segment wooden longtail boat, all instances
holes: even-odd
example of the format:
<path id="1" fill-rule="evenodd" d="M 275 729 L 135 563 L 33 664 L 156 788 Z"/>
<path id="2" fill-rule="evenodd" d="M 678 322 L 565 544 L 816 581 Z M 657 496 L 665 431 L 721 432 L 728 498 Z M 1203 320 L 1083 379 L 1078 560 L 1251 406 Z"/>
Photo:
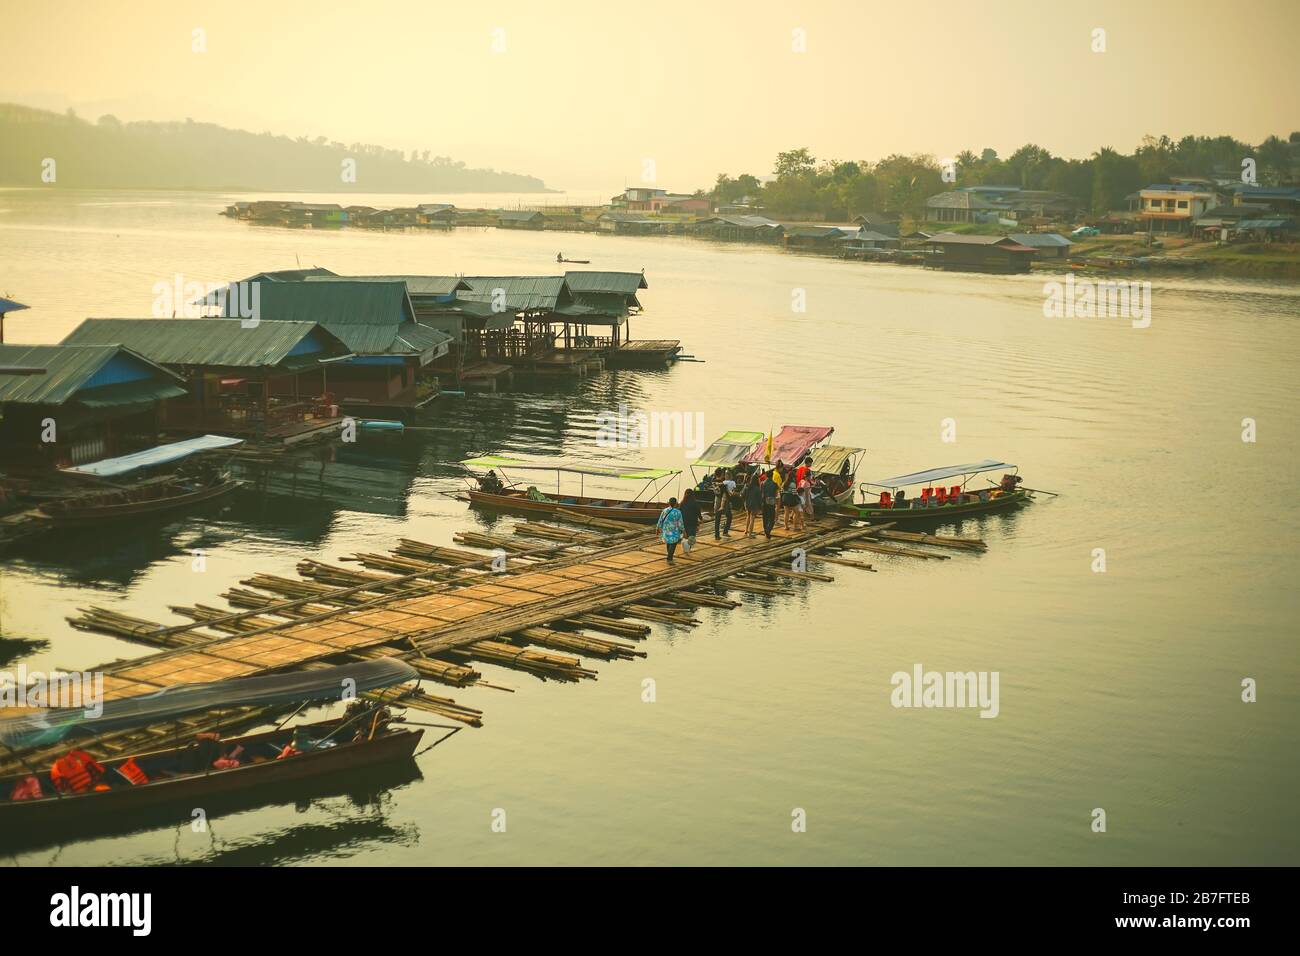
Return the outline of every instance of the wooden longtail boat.
<path id="1" fill-rule="evenodd" d="M 116 489 L 99 493 L 77 496 L 43 504 L 39 510 L 55 526 L 83 526 L 162 513 L 218 498 L 240 486 L 242 482 L 230 479 L 227 473 L 217 473 L 203 478 L 191 479 L 179 477 L 134 488 Z"/>
<path id="2" fill-rule="evenodd" d="M 864 483 L 863 494 L 867 494 L 867 487 L 883 489 L 877 500 L 843 505 L 832 509 L 831 513 L 872 522 L 890 522 L 901 528 L 941 524 L 972 516 L 1013 510 L 1031 502 L 1031 492 L 1015 487 L 1021 480 L 1013 464 L 991 460 L 945 467 Z M 998 488 L 967 490 L 966 485 L 972 477 L 989 472 L 1011 469 Z M 942 499 L 933 493 L 934 483 L 957 477 L 963 478 L 957 496 L 946 492 Z M 925 488 L 920 495 L 899 501 L 898 491 L 910 487 Z"/>
<path id="3" fill-rule="evenodd" d="M 563 511 L 630 522 L 655 523 L 668 502 L 649 499 L 652 495 L 670 480 L 681 474 L 680 470 L 651 468 L 636 466 L 603 466 L 562 463 L 531 462 L 505 456 L 484 456 L 460 462 L 468 469 L 487 470 L 486 474 L 472 478 L 468 494 L 471 505 L 498 510 L 553 515 Z M 642 495 L 631 499 L 583 495 L 585 481 L 588 477 L 643 482 Z M 556 477 L 555 492 L 544 494 L 535 487 L 520 487 L 521 482 L 508 476 L 507 471 L 541 471 L 554 473 Z M 564 475 L 579 476 L 579 494 L 568 494 L 561 491 Z"/>
<path id="4" fill-rule="evenodd" d="M 38 840 L 49 833 L 77 832 L 112 823 L 118 818 L 136 819 L 141 811 L 171 807 L 208 807 L 211 801 L 253 794 L 258 790 L 319 778 L 332 777 L 411 758 L 424 730 L 395 727 L 385 706 L 357 700 L 343 717 L 209 742 L 204 750 L 197 742 L 101 761 L 105 771 L 94 788 L 71 793 L 56 790 L 49 767 L 32 767 L 25 773 L 0 779 L 0 839 Z M 224 699 L 244 704 L 339 700 L 348 680 L 359 690 L 393 686 L 418 677 L 418 672 L 400 660 L 386 659 L 308 672 L 177 687 L 146 697 L 104 703 L 102 717 L 41 722 L 28 717 L 0 721 L 0 742 L 12 747 L 63 739 L 70 748 L 79 747 L 74 735 L 147 725 L 222 705 L 213 702 Z M 15 787 L 30 786 L 33 778 L 38 782 L 41 796 L 14 800 Z M 233 755 L 238 765 L 218 768 L 212 762 Z M 299 751 L 280 756 L 290 743 Z M 452 726 L 438 744 L 460 729 Z M 136 769 L 146 779 L 131 782 Z"/>

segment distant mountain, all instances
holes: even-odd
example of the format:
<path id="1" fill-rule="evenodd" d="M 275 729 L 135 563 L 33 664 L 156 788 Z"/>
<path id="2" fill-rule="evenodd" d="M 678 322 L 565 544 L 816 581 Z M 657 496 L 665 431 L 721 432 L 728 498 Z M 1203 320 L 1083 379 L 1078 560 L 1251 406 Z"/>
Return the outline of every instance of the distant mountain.
<path id="1" fill-rule="evenodd" d="M 108 114 L 92 124 L 70 112 L 63 114 L 0 102 L 0 186 L 41 185 L 50 158 L 58 186 L 102 188 L 333 192 L 351 189 L 361 192 L 546 192 L 542 179 L 489 169 L 467 169 L 463 163 L 425 152 L 417 155 L 367 144 L 351 144 L 250 132 L 197 122 L 122 122 Z M 355 184 L 343 178 L 345 160 L 355 160 Z"/>

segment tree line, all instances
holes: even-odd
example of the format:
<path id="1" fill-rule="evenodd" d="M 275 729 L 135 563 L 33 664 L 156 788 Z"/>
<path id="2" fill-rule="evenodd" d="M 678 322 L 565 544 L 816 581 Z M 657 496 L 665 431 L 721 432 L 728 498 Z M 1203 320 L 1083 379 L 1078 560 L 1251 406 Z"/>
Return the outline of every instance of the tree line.
<path id="1" fill-rule="evenodd" d="M 328 192 L 354 188 L 363 192 L 531 192 L 546 190 L 542 179 L 490 169 L 475 169 L 445 156 L 432 156 L 430 150 L 405 152 L 374 145 L 249 132 L 186 119 L 182 122 L 123 122 L 108 114 L 91 123 L 70 111 L 62 114 L 11 104 L 0 104 L 0 185 L 36 185 L 52 182 L 72 187 L 109 188 Z M 345 160 L 354 160 L 355 180 L 345 179 Z"/>
<path id="2" fill-rule="evenodd" d="M 1125 207 L 1124 197 L 1152 183 L 1167 182 L 1174 175 L 1240 178 L 1245 158 L 1253 161 L 1253 174 L 1261 185 L 1295 184 L 1300 163 L 1300 132 L 1292 132 L 1287 140 L 1274 135 L 1255 146 L 1227 136 L 1207 137 L 1186 136 L 1176 142 L 1166 136 L 1147 136 L 1131 155 L 1104 146 L 1087 159 L 1064 159 L 1035 144 L 1025 144 L 1004 160 L 992 149 L 961 152 L 946 164 L 930 155 L 891 155 L 878 161 L 817 160 L 805 146 L 778 154 L 772 176 L 766 183 L 752 174 L 719 175 L 713 189 L 704 193 L 720 206 L 749 198 L 769 213 L 843 220 L 868 212 L 881 212 L 918 219 L 924 218 L 926 199 L 938 193 L 961 186 L 994 185 L 1059 192 L 1073 198 L 1079 210 L 1100 214 Z"/>

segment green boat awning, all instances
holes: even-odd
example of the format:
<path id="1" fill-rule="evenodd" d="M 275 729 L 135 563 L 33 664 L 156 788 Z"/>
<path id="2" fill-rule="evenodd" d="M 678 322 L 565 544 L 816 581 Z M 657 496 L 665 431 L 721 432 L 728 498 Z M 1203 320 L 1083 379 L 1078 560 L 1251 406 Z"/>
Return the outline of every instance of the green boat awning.
<path id="1" fill-rule="evenodd" d="M 737 464 L 757 443 L 765 438 L 764 432 L 736 431 L 728 431 L 713 443 L 691 467 L 728 467 Z"/>
<path id="2" fill-rule="evenodd" d="M 593 476 L 635 480 L 655 480 L 680 474 L 680 469 L 649 468 L 642 466 L 612 466 L 590 465 L 559 460 L 553 462 L 533 461 L 506 456 L 489 455 L 460 461 L 461 465 L 467 468 L 507 469 L 564 472 Z"/>

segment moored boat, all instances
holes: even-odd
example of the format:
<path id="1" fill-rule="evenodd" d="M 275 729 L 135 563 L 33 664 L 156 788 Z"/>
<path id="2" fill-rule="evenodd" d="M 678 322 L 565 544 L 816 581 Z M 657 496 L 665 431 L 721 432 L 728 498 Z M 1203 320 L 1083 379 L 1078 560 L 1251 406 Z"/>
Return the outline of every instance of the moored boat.
<path id="1" fill-rule="evenodd" d="M 387 706 L 354 699 L 343 717 L 227 738 L 211 736 L 164 748 L 96 761 L 75 742 L 78 736 L 149 725 L 231 704 L 284 704 L 341 701 L 344 686 L 361 691 L 392 687 L 418 678 L 418 673 L 403 661 L 387 658 L 309 672 L 174 687 L 144 697 L 105 702 L 101 717 L 86 717 L 83 711 L 52 711 L 0 721 L 0 742 L 15 750 L 67 742 L 70 756 L 84 753 L 93 765 L 89 780 L 79 787 L 60 757 L 47 770 L 32 766 L 25 772 L 0 779 L 0 834 L 8 841 L 92 830 L 155 808 L 209 806 L 204 802 L 313 778 L 334 777 L 360 769 L 411 759 L 424 730 L 402 728 Z M 80 756 L 74 767 L 88 766 Z"/>
<path id="2" fill-rule="evenodd" d="M 862 496 L 869 496 L 868 488 L 879 489 L 876 499 L 839 505 L 832 513 L 871 522 L 889 522 L 901 528 L 944 523 L 972 516 L 1014 510 L 1030 502 L 1032 493 L 1018 487 L 1021 481 L 1015 465 L 990 459 L 977 462 L 944 467 L 863 483 Z M 972 489 L 967 487 L 971 479 L 982 474 L 1010 469 L 993 488 Z M 935 485 L 952 478 L 962 478 L 961 484 L 951 486 Z M 919 494 L 908 498 L 907 488 L 920 488 Z"/>
<path id="3" fill-rule="evenodd" d="M 232 479 L 225 471 L 213 471 L 196 477 L 175 476 L 161 481 L 144 483 L 136 486 L 74 496 L 43 504 L 38 510 L 54 526 L 83 526 L 162 513 L 218 498 L 238 488 L 243 482 Z"/>
<path id="4" fill-rule="evenodd" d="M 483 456 L 460 462 L 466 469 L 487 469 L 486 473 L 472 478 L 468 496 L 471 505 L 492 509 L 553 515 L 571 512 L 586 516 L 638 523 L 654 523 L 668 503 L 651 497 L 682 473 L 677 469 L 648 468 L 641 466 L 603 466 L 561 462 L 554 463 L 532 462 L 506 456 Z M 643 482 L 641 492 L 633 498 L 591 496 L 584 493 L 586 478 Z M 555 473 L 555 493 L 544 493 L 532 485 L 521 487 L 521 482 L 510 476 L 507 471 L 538 471 Z M 562 481 L 565 475 L 578 477 L 578 494 L 564 493 Z"/>

